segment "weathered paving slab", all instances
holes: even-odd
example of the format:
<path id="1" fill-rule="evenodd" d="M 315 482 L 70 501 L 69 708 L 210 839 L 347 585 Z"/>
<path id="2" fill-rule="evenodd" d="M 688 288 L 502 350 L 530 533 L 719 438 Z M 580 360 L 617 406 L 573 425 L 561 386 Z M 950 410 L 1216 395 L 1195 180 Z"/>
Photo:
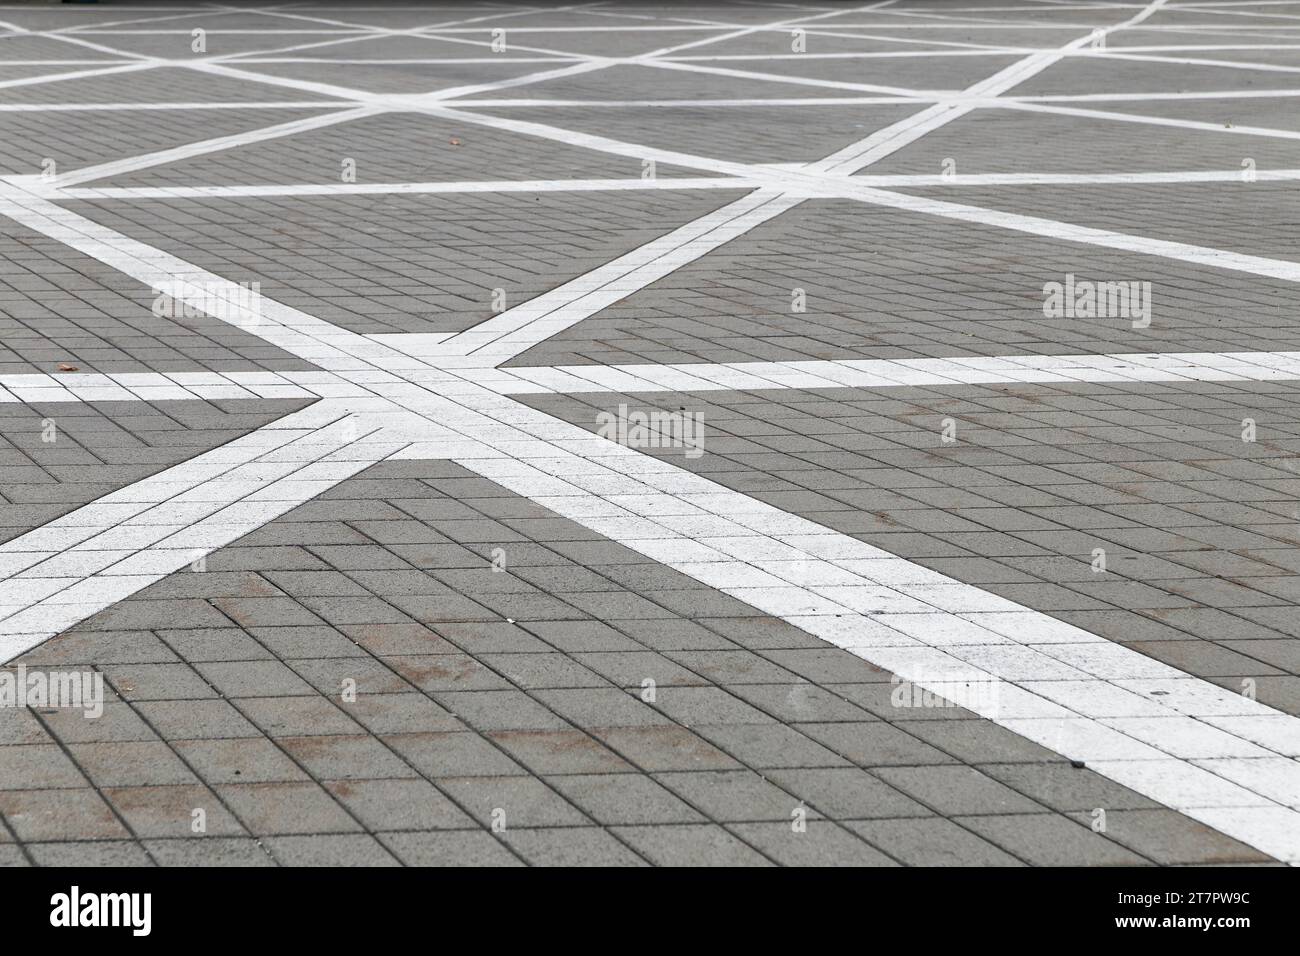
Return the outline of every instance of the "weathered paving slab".
<path id="1" fill-rule="evenodd" d="M 111 841 L 115 855 L 154 862 L 326 862 L 333 852 L 349 862 L 612 863 L 719 862 L 853 864 L 1191 863 L 1264 861 L 1257 852 L 1213 833 L 965 711 L 916 694 L 889 674 L 582 528 L 453 465 L 414 462 L 377 466 L 211 556 L 202 572 L 180 571 L 17 660 L 33 669 L 96 666 L 112 691 L 103 717 L 4 710 L 0 764 L 13 769 L 0 803 L 14 837 L 36 858 L 66 850 L 68 841 Z M 1094 805 L 1127 812 L 1104 838 L 1088 826 Z M 190 832 L 195 809 L 206 811 L 206 836 Z M 791 819 L 804 812 L 807 834 L 792 832 Z"/>
<path id="2" fill-rule="evenodd" d="M 1300 863 L 1300 633 L 1297 629 L 1297 235 L 1289 203 L 1299 171 L 1294 3 L 1231 11 L 1173 0 L 1073 7 L 1016 1 L 951 7 L 904 0 L 831 6 L 708 4 L 681 11 L 622 1 L 573 9 L 391 4 L 0 10 L 0 863 L 16 865 L 1271 865 Z"/>

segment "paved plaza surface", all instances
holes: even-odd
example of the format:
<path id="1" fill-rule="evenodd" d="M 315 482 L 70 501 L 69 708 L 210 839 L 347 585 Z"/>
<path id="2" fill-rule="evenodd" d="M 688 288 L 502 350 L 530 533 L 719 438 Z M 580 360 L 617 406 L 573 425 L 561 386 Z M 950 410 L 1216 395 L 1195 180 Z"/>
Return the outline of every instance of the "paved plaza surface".
<path id="1" fill-rule="evenodd" d="M 22 865 L 1267 865 L 1300 864 L 1300 0 L 908 0 L 670 4 L 607 3 L 6 5 L 0 11 L 0 863 Z"/>

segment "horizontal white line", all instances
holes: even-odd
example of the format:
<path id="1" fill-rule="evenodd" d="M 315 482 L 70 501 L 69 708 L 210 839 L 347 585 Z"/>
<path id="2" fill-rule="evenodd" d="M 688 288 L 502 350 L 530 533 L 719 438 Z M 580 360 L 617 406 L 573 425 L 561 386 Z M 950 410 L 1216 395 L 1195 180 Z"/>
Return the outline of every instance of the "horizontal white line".
<path id="1" fill-rule="evenodd" d="M 907 386 L 945 386 L 965 384 L 1121 382 L 1264 381 L 1300 380 L 1300 351 L 1218 353 L 1151 353 L 1043 356 L 1032 355 L 874 360 L 702 363 L 663 365 L 587 365 L 499 368 L 476 375 L 475 381 L 502 394 L 670 391 L 749 390 L 784 388 L 820 389 L 841 387 L 872 388 Z M 385 343 L 405 352 L 399 336 L 388 336 Z"/>
<path id="2" fill-rule="evenodd" d="M 705 61 L 747 61 L 869 59 L 1006 56 L 1013 48 L 991 49 L 919 49 L 909 48 L 901 50 L 858 52 L 815 52 L 776 54 L 737 54 L 663 57 L 662 59 L 686 62 Z M 1096 51 L 1089 49 L 1070 51 L 1067 55 L 1071 57 L 1095 56 L 1102 52 L 1122 52 L 1127 53 L 1270 50 L 1300 49 L 1300 44 L 1198 44 L 1186 45 L 1125 46 L 1112 48 L 1108 51 Z M 1025 55 L 1054 52 L 1054 48 L 1046 47 L 1014 47 L 1014 53 Z"/>
<path id="3" fill-rule="evenodd" d="M 382 194 L 427 194 L 450 193 L 588 191 L 707 189 L 754 189 L 764 184 L 734 177 L 669 177 L 612 179 L 457 181 L 405 183 L 379 183 L 265 184 L 229 186 L 107 187 L 77 187 L 51 190 L 49 194 L 55 198 L 109 200 L 252 197 L 259 196 L 316 196 Z"/>
<path id="4" fill-rule="evenodd" d="M 1030 95 L 1001 97 L 1002 101 L 1032 103 L 1111 101 L 1145 101 L 1256 98 L 1283 98 L 1300 96 L 1300 88 L 1276 88 L 1274 89 L 1191 91 L 1167 92 L 1156 91 L 1148 92 L 1125 92 L 1109 93 Z"/>
<path id="5" fill-rule="evenodd" d="M 369 394 L 365 389 L 333 373 L 321 371 L 285 372 L 252 371 L 246 372 L 118 373 L 0 374 L 0 403 L 14 403 L 142 401 L 266 399 L 341 397 Z"/>
<path id="6" fill-rule="evenodd" d="M 569 56 L 559 55 L 537 56 L 516 56 L 504 57 L 500 55 L 477 57 L 390 58 L 386 59 L 374 58 L 298 57 L 265 57 L 254 55 L 241 56 L 238 62 L 242 64 L 267 63 L 309 63 L 323 65 L 429 65 L 452 64 L 481 64 L 485 63 L 502 64 L 552 63 L 570 60 L 582 60 L 582 56 L 576 54 Z"/>
<path id="7" fill-rule="evenodd" d="M 728 176 L 706 177 L 672 176 L 652 178 L 604 179 L 465 181 L 349 184 L 339 183 L 303 184 L 262 184 L 227 186 L 78 187 L 40 189 L 41 182 L 30 177 L 23 183 L 33 192 L 57 199 L 128 200 L 384 194 L 450 194 L 454 193 L 733 189 L 759 189 L 770 185 L 770 181 Z M 950 177 L 939 174 L 859 174 L 850 179 L 825 177 L 825 188 L 807 190 L 812 195 L 831 199 L 839 192 L 851 197 L 851 190 L 858 186 L 898 187 L 915 186 L 941 186 L 948 188 L 1033 185 L 1097 185 L 1221 183 L 1242 181 L 1242 170 L 1238 169 L 1155 172 L 1094 173 L 964 173 Z M 1300 169 L 1256 170 L 1252 174 L 1257 181 L 1300 181 Z M 773 164 L 759 169 L 799 172 L 800 164 Z"/>
<path id="8" fill-rule="evenodd" d="M 1264 352 L 1087 354 L 865 360 L 549 366 L 447 370 L 450 377 L 463 377 L 499 394 L 743 390 L 786 388 L 871 388 L 967 384 L 1108 382 L 1273 381 L 1300 379 L 1300 351 Z M 354 378 L 323 371 L 283 372 L 0 374 L 0 402 L 33 404 L 77 402 L 347 398 L 373 394 Z M 378 334 L 368 337 L 401 353 L 422 359 L 438 358 L 439 346 L 454 333 Z"/>
<path id="9" fill-rule="evenodd" d="M 372 32 L 364 29 L 325 29 L 304 27 L 299 29 L 233 29 L 205 28 L 206 34 L 214 36 L 229 35 L 274 36 L 283 34 L 294 35 L 323 35 L 350 36 L 355 35 L 361 38 L 372 38 Z M 90 26 L 77 29 L 77 36 L 125 36 L 190 35 L 192 31 L 187 28 L 157 29 L 101 29 Z"/>
<path id="10" fill-rule="evenodd" d="M 0 112 L 48 112 L 153 111 L 223 110 L 264 109 L 301 109 L 305 108 L 342 110 L 351 109 L 353 104 L 336 100 L 311 100 L 307 101 L 227 102 L 167 103 L 8 103 L 0 104 Z"/>
<path id="11" fill-rule="evenodd" d="M 484 98 L 466 101 L 465 105 L 476 109 L 495 108 L 592 108 L 596 109 L 647 108 L 686 108 L 795 107 L 817 107 L 858 105 L 927 104 L 942 100 L 947 101 L 955 98 L 948 95 L 898 95 L 852 96 L 763 97 L 714 99 L 646 99 L 632 100 Z"/>

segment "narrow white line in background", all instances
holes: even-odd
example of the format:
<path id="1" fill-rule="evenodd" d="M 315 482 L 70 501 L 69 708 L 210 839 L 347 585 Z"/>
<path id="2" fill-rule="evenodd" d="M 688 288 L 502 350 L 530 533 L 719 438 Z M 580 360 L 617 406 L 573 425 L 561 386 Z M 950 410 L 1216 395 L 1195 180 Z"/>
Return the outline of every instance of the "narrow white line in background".
<path id="1" fill-rule="evenodd" d="M 588 317 L 726 243 L 798 204 L 802 200 L 758 190 L 596 269 L 460 333 L 438 347 L 439 362 L 453 363 L 455 355 L 473 355 L 476 364 L 496 365 Z"/>
<path id="2" fill-rule="evenodd" d="M 150 69 L 156 65 L 151 62 L 133 62 L 124 64 L 110 65 L 100 68 L 65 72 L 54 74 L 43 74 L 36 76 L 0 81 L 0 89 L 5 89 L 93 77 Z"/>
<path id="3" fill-rule="evenodd" d="M 812 165 L 813 169 L 833 173 L 847 174 L 859 171 L 933 131 L 969 113 L 973 107 L 956 104 L 939 104 L 922 112 L 886 127 L 859 143 L 846 148 Z M 1071 52 L 1086 45 L 1097 35 L 1103 36 L 1138 24 L 1156 12 L 1168 0 L 1154 0 L 1132 18 L 1117 26 L 1099 29 L 1095 34 L 1079 38 L 1050 53 L 1036 54 L 1019 61 L 962 91 L 961 96 L 996 97 L 1061 61 Z"/>
<path id="4" fill-rule="evenodd" d="M 55 189 L 141 170 L 150 167 L 275 138 L 298 134 L 384 112 L 382 107 L 363 106 L 355 108 L 326 112 L 321 115 L 299 119 L 255 130 L 242 132 L 186 145 L 81 168 L 56 177 L 48 183 Z"/>
<path id="5" fill-rule="evenodd" d="M 130 103 L 62 103 L 0 104 L 0 112 L 131 112 L 204 110 L 209 111 L 259 109 L 328 109 L 343 110 L 353 108 L 351 103 L 334 100 L 290 100 L 286 101 L 212 102 L 188 102 L 164 103 L 152 102 Z"/>
<path id="6" fill-rule="evenodd" d="M 1126 123 L 1198 130 L 1209 133 L 1282 139 L 1300 139 L 1300 131 L 1247 125 L 1239 126 L 1141 114 L 1087 109 L 1035 102 L 1021 101 L 1009 101 L 998 105 L 1003 108 Z"/>
<path id="7" fill-rule="evenodd" d="M 467 181 L 388 183 L 261 184 L 242 186 L 85 187 L 58 189 L 56 198 L 109 200 L 208 198 L 234 198 L 264 196 L 319 196 L 342 195 L 597 191 L 760 188 L 764 182 L 724 177 L 662 177 L 654 179 L 608 179 Z M 1271 175 L 1277 179 L 1300 178 L 1300 170 L 1286 176 L 1274 171 Z M 1216 178 L 1204 181 L 1220 181 Z"/>
<path id="8" fill-rule="evenodd" d="M 1008 212 L 863 187 L 848 198 L 863 202 L 1022 232 L 1045 237 L 1179 260 L 1199 265 L 1236 271 L 1292 282 L 1300 281 L 1300 262 L 1275 259 L 1200 246 L 1121 233 Z"/>

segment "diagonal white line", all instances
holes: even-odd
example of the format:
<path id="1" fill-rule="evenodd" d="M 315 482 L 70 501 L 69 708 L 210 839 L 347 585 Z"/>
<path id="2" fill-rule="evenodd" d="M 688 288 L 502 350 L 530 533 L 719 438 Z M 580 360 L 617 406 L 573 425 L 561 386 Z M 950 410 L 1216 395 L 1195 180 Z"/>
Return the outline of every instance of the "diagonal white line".
<path id="1" fill-rule="evenodd" d="M 1254 136 L 1283 139 L 1300 139 L 1300 131 L 1258 127 L 1246 125 L 1226 127 L 1221 123 L 1212 123 L 1176 118 L 1097 110 L 1047 104 L 1042 102 L 1010 101 L 998 104 L 1000 108 L 1099 119 L 1116 122 L 1190 129 L 1220 134 Z"/>
<path id="2" fill-rule="evenodd" d="M 146 23 L 155 23 L 179 19 L 186 19 L 198 15 L 192 10 L 183 13 L 125 19 L 112 21 L 80 24 L 75 24 L 65 27 L 42 30 L 30 30 L 19 28 L 22 33 L 31 36 L 49 37 L 57 39 L 65 35 L 79 33 L 83 31 L 100 30 L 108 28 Z M 241 11 L 236 8 L 230 8 L 224 11 L 212 10 L 203 12 L 211 16 L 222 16 Z"/>
<path id="3" fill-rule="evenodd" d="M 492 92 L 566 76 L 576 75 L 602 69 L 613 60 L 586 57 L 583 62 L 535 72 L 509 79 L 450 88 L 417 97 L 377 94 L 329 84 L 256 74 L 222 65 L 224 58 L 208 58 L 196 61 L 176 61 L 181 65 L 203 72 L 254 82 L 263 82 L 351 100 L 365 105 L 356 111 L 342 111 L 231 136 L 220 137 L 179 148 L 155 152 L 73 171 L 61 177 L 53 186 L 72 185 L 168 162 L 309 130 L 323 128 L 386 109 L 408 109 L 418 104 L 430 104 L 478 93 Z M 417 31 L 381 31 L 380 36 L 407 35 Z M 144 69 L 156 64 L 151 60 L 123 68 Z M 476 19 L 495 19 L 503 13 Z M 81 75 L 101 71 L 82 71 Z"/>
<path id="4" fill-rule="evenodd" d="M 1149 238 L 985 208 L 865 187 L 855 191 L 849 198 L 872 204 L 980 224 L 1057 239 L 1173 259 L 1209 267 L 1225 269 L 1292 282 L 1300 281 L 1300 262 L 1274 259 L 1183 243 Z"/>
<path id="5" fill-rule="evenodd" d="M 154 68 L 155 64 L 141 61 L 134 61 L 126 64 L 118 63 L 95 69 L 69 71 L 0 81 L 0 89 L 5 89 L 100 76 L 138 71 Z"/>
<path id="6" fill-rule="evenodd" d="M 710 229 L 707 240 L 700 237 L 697 220 L 593 273 L 566 284 L 544 296 L 507 311 L 434 347 L 440 361 L 447 364 L 469 364 L 457 361 L 458 356 L 480 365 L 498 365 L 669 272 L 751 229 L 799 200 L 793 195 L 773 197 L 765 190 L 703 218 Z M 943 103 L 907 118 L 802 169 L 826 175 L 853 173 L 970 111 L 966 108 Z M 1082 37 L 1053 54 L 1031 56 L 966 89 L 965 96 L 995 96 L 1059 61 L 1064 52 L 1088 40 Z M 472 122 L 549 136 L 574 144 L 614 150 L 623 147 L 600 138 L 526 123 L 451 111 Z M 879 199 L 878 191 L 845 183 L 841 188 L 853 198 Z M 712 163 L 711 167 L 724 172 L 746 172 L 744 164 Z M 661 259 L 666 271 L 641 258 L 646 253 Z M 719 232 L 712 229 L 719 216 L 724 217 L 730 228 Z M 1166 1 L 1154 0 L 1143 10 L 1148 16 Z M 804 178 L 799 171 L 789 173 L 792 183 Z M 1123 25 L 1141 22 L 1144 14 L 1138 14 Z M 650 156 L 674 162 L 656 151 Z M 636 272 L 629 272 L 627 264 L 638 264 Z M 761 211 L 751 203 L 762 201 Z"/>
<path id="7" fill-rule="evenodd" d="M 336 46 L 368 40 L 406 36 L 427 37 L 427 31 L 443 27 L 485 22 L 511 15 L 518 11 L 503 11 L 472 17 L 434 23 L 406 29 L 394 29 L 355 24 L 343 24 L 338 21 L 330 21 L 340 25 L 350 26 L 366 31 L 360 34 L 332 40 L 321 41 L 262 51 L 249 51 L 218 57 L 209 58 L 206 62 L 239 62 L 246 56 L 292 52 L 330 46 Z"/>
<path id="8" fill-rule="evenodd" d="M 346 404 L 325 401 L 102 498 L 37 529 L 0 544 L 0 660 L 7 660 L 259 527 L 402 448 L 406 443 L 376 437 L 374 428 L 359 435 Z"/>
<path id="9" fill-rule="evenodd" d="M 901 97 L 921 97 L 940 98 L 952 91 L 907 88 L 884 85 L 820 79 L 796 76 L 786 76 L 764 72 L 666 60 L 648 62 L 644 65 L 661 69 L 724 76 L 822 88 L 889 94 Z"/>
<path id="10" fill-rule="evenodd" d="M 973 107 L 967 105 L 942 103 L 883 129 L 861 143 L 843 150 L 815 165 L 817 169 L 833 173 L 850 173 L 857 172 L 936 129 L 966 115 Z M 1168 0 L 1153 0 L 1136 15 L 1120 24 L 1077 39 L 1052 52 L 1032 55 L 965 89 L 962 96 L 988 98 L 996 97 L 1058 63 L 1071 52 L 1081 48 L 1098 36 L 1104 36 L 1139 24 L 1162 7 Z"/>
<path id="11" fill-rule="evenodd" d="M 814 15 L 804 14 L 786 21 L 761 25 L 737 30 L 717 36 L 705 38 L 672 46 L 657 49 L 638 58 L 657 61 L 672 54 L 685 50 L 712 45 L 721 42 L 737 39 L 767 30 L 778 29 L 797 24 L 806 30 L 806 25 L 825 18 L 839 15 L 844 12 L 857 12 L 875 10 L 893 5 L 898 0 L 881 0 L 878 2 L 854 8 L 849 11 L 832 10 Z"/>
<path id="12" fill-rule="evenodd" d="M 588 149 L 640 159 L 652 159 L 660 163 L 699 168 L 730 175 L 766 178 L 774 183 L 805 182 L 810 185 L 816 185 L 815 178 L 792 173 L 780 174 L 769 167 L 719 159 L 684 152 L 617 140 L 595 134 L 580 133 L 532 121 L 511 119 L 476 113 L 458 104 L 443 106 L 426 106 L 418 110 L 430 115 L 454 119 L 466 123 L 538 137 Z"/>
<path id="13" fill-rule="evenodd" d="M 1300 732 L 1300 721 L 1069 625 L 952 580 L 657 460 L 584 437 L 585 431 L 503 400 L 498 417 L 548 440 L 534 457 L 516 446 L 509 455 L 454 460 L 585 527 L 815 635 L 1074 760 L 1085 761 L 1095 771 L 1288 862 L 1300 862 L 1300 790 L 1288 782 L 1260 784 L 1257 761 L 1290 757 L 1254 740 L 1241 724 L 1235 732 L 1213 723 L 1216 718 L 1262 718 L 1276 741 Z M 1192 718 L 1186 736 L 1121 721 L 1146 716 L 1163 719 Z M 438 419 L 456 428 L 473 428 L 473 419 L 448 408 Z M 1192 763 L 1186 752 L 1218 757 Z M 1226 738 L 1236 750 L 1224 757 Z"/>
<path id="14" fill-rule="evenodd" d="M 1125 47 L 1120 49 L 1089 51 L 1087 55 L 1092 58 L 1110 60 L 1119 60 L 1139 62 L 1171 63 L 1185 65 L 1202 65 L 1228 69 L 1247 70 L 1261 72 L 1272 72 L 1293 73 L 1300 72 L 1300 67 L 1283 65 L 1235 60 L 1225 60 L 1210 58 L 1162 56 L 1145 53 L 1129 53 Z"/>
<path id="15" fill-rule="evenodd" d="M 276 372 L 257 371 L 251 372 L 113 373 L 60 373 L 56 375 L 37 373 L 0 374 L 0 403 L 26 403 L 31 404 L 73 402 L 208 400 L 327 397 L 332 398 L 359 397 L 370 393 L 339 375 L 324 371 Z"/>
<path id="16" fill-rule="evenodd" d="M 135 60 L 150 66 L 157 65 L 156 58 L 128 51 L 124 51 L 92 42 L 83 38 L 65 33 L 63 34 L 50 34 L 50 38 L 75 45 L 81 47 Z"/>
<path id="17" fill-rule="evenodd" d="M 361 106 L 353 108 L 336 110 L 275 125 L 214 138 L 190 144 L 85 167 L 59 175 L 44 183 L 55 191 L 64 187 L 111 177 L 155 166 L 267 140 L 296 134 L 343 123 L 384 112 L 382 107 Z"/>
<path id="18" fill-rule="evenodd" d="M 798 204 L 801 199 L 759 190 L 689 223 L 611 262 L 462 332 L 436 348 L 439 364 L 452 365 L 457 355 L 473 356 L 473 364 L 494 366 L 575 324 L 739 236 Z"/>

